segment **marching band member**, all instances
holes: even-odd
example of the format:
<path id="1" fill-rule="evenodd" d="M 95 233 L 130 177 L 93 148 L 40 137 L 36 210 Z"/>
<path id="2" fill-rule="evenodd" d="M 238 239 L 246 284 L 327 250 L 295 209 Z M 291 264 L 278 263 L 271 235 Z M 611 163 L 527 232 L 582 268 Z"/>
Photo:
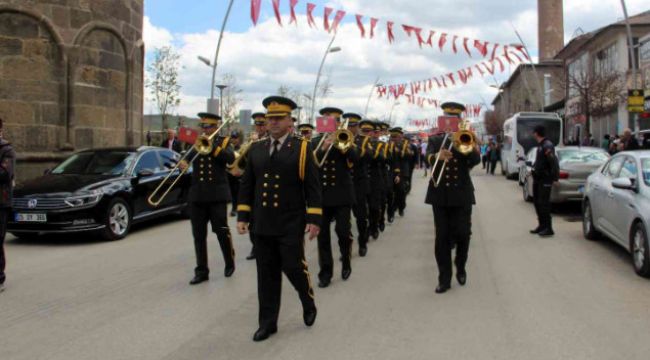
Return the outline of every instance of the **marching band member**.
<path id="1" fill-rule="evenodd" d="M 381 202 L 383 197 L 385 184 L 384 175 L 381 168 L 385 166 L 385 160 L 383 155 L 383 151 L 385 144 L 378 139 L 379 135 L 379 124 L 369 120 L 363 120 L 360 124 L 360 130 L 362 134 L 371 137 L 370 143 L 371 151 L 371 159 L 369 163 L 369 173 L 370 193 L 368 197 L 369 229 L 369 235 L 376 240 L 379 235 L 379 224 L 381 212 Z"/>
<path id="2" fill-rule="evenodd" d="M 370 182 L 368 169 L 372 154 L 372 149 L 370 143 L 370 137 L 360 133 L 359 126 L 361 119 L 360 115 L 352 113 L 343 114 L 343 118 L 348 120 L 348 128 L 354 136 L 354 142 L 359 153 L 358 159 L 354 164 L 352 168 L 353 178 L 356 200 L 355 204 L 352 209 L 356 220 L 358 235 L 359 256 L 365 257 L 367 253 L 367 245 L 369 237 L 368 225 L 368 197 L 370 194 Z"/>
<path id="3" fill-rule="evenodd" d="M 314 126 L 308 123 L 303 123 L 305 124 L 300 124 L 298 127 L 299 135 L 308 140 L 309 141 L 311 141 L 313 136 Z"/>
<path id="4" fill-rule="evenodd" d="M 260 140 L 267 137 L 267 120 L 265 116 L 266 114 L 262 112 L 257 112 L 251 115 L 254 122 L 254 134 L 253 136 L 254 140 Z M 249 231 L 249 238 L 252 246 L 249 255 L 245 258 L 248 260 L 254 260 L 256 256 L 255 253 L 255 234 L 253 230 Z M 252 224 L 254 220 L 251 217 L 250 221 Z"/>

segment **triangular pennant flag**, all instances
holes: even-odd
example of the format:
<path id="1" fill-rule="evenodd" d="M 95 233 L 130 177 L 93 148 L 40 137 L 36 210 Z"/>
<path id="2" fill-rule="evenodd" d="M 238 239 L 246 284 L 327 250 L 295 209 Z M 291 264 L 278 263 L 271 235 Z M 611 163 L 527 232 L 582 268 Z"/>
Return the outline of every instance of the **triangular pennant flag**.
<path id="1" fill-rule="evenodd" d="M 251 16 L 252 22 L 256 25 L 258 21 L 260 15 L 261 5 L 261 0 L 251 0 Z"/>
<path id="2" fill-rule="evenodd" d="M 504 56 L 506 60 L 507 60 L 509 64 L 514 64 L 514 62 L 510 57 L 508 51 L 508 45 L 505 45 L 503 48 Z"/>
<path id="3" fill-rule="evenodd" d="M 447 35 L 446 33 L 442 33 L 440 37 L 438 45 L 440 50 L 441 51 L 442 51 L 447 40 Z"/>
<path id="4" fill-rule="evenodd" d="M 345 16 L 346 12 L 342 10 L 338 10 L 335 16 L 332 26 L 330 30 L 336 32 L 337 29 L 340 22 L 343 18 Z"/>
<path id="5" fill-rule="evenodd" d="M 387 24 L 387 31 L 389 43 L 391 43 L 392 44 L 394 40 L 393 27 L 394 23 L 390 21 L 388 21 Z"/>
<path id="6" fill-rule="evenodd" d="M 410 39 L 411 35 L 412 31 L 413 31 L 413 27 L 412 27 L 408 25 L 402 25 L 402 27 Z"/>
<path id="7" fill-rule="evenodd" d="M 503 72 L 505 69 L 504 65 L 502 61 L 499 57 L 496 57 L 495 60 L 499 62 L 500 68 L 499 72 Z"/>
<path id="8" fill-rule="evenodd" d="M 482 42 L 479 40 L 474 40 L 474 46 L 479 52 L 483 57 L 486 57 L 488 52 L 487 45 L 488 47 L 488 41 Z"/>
<path id="9" fill-rule="evenodd" d="M 422 29 L 417 27 L 414 28 L 414 29 L 418 42 L 419 47 L 422 48 L 422 46 L 424 43 L 424 41 L 422 37 Z"/>
<path id="10" fill-rule="evenodd" d="M 453 38 L 452 46 L 452 50 L 454 53 L 455 55 L 457 52 L 456 41 L 458 37 L 459 36 L 454 35 Z"/>
<path id="11" fill-rule="evenodd" d="M 469 49 L 468 44 L 469 39 L 465 37 L 463 41 L 463 46 L 465 50 L 469 57 L 472 57 L 471 53 Z"/>
<path id="12" fill-rule="evenodd" d="M 454 86 L 456 83 L 454 78 L 454 74 L 453 73 L 449 73 L 448 75 L 447 73 L 447 76 L 451 81 Z"/>
<path id="13" fill-rule="evenodd" d="M 313 12 L 316 7 L 316 5 L 312 3 L 307 3 L 307 13 L 308 23 L 310 27 L 316 27 L 316 24 L 313 16 Z"/>
<path id="14" fill-rule="evenodd" d="M 378 22 L 378 19 L 374 18 L 371 18 L 370 25 L 371 23 L 370 35 L 371 40 L 374 36 L 374 30 Z"/>
<path id="15" fill-rule="evenodd" d="M 484 72 L 479 65 L 475 65 L 475 67 L 479 72 L 482 75 L 480 76 L 484 76 Z"/>
<path id="16" fill-rule="evenodd" d="M 377 86 L 378 95 L 380 98 L 386 95 L 387 91 L 387 88 L 384 86 L 379 86 L 378 88 Z"/>
<path id="17" fill-rule="evenodd" d="M 521 45 L 519 45 L 515 47 L 518 51 L 522 53 L 522 54 L 526 59 L 527 61 L 531 61 L 531 59 L 525 47 Z"/>
<path id="18" fill-rule="evenodd" d="M 282 26 L 282 22 L 281 17 L 279 6 L 280 6 L 280 0 L 272 0 L 273 8 L 277 21 L 280 26 Z"/>
<path id="19" fill-rule="evenodd" d="M 519 62 L 519 63 L 523 63 L 524 62 L 522 58 L 516 53 L 512 52 L 510 52 L 510 54 L 515 56 Z"/>
<path id="20" fill-rule="evenodd" d="M 494 44 L 493 47 L 491 56 L 491 60 L 495 60 L 494 59 L 496 55 L 496 52 L 499 45 L 500 44 Z"/>
<path id="21" fill-rule="evenodd" d="M 359 29 L 361 33 L 361 37 L 364 38 L 365 38 L 365 30 L 363 22 L 363 15 L 361 15 L 357 14 L 356 17 L 357 24 Z"/>
<path id="22" fill-rule="evenodd" d="M 333 11 L 333 9 L 328 7 L 325 7 L 324 10 L 324 14 L 323 18 L 324 24 L 324 29 L 328 32 L 330 32 L 329 17 L 330 15 Z"/>
<path id="23" fill-rule="evenodd" d="M 425 42 L 431 47 L 433 47 L 433 38 L 436 32 L 431 30 L 430 31 L 429 36 L 427 41 Z"/>
<path id="24" fill-rule="evenodd" d="M 493 75 L 495 72 L 495 66 L 492 61 L 488 61 L 490 62 L 483 62 L 482 64 L 491 75 Z"/>
<path id="25" fill-rule="evenodd" d="M 291 18 L 291 19 L 289 24 L 294 23 L 298 24 L 297 23 L 297 20 L 296 15 L 295 8 L 299 1 L 300 0 L 290 0 Z"/>

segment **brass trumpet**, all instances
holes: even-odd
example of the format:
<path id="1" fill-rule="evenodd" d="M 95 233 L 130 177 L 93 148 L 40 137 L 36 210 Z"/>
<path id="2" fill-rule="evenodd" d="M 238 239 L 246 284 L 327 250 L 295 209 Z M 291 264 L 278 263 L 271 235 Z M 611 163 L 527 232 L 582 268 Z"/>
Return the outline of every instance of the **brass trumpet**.
<path id="1" fill-rule="evenodd" d="M 330 152 L 333 147 L 344 153 L 348 151 L 353 145 L 354 139 L 354 135 L 348 129 L 349 119 L 346 119 L 343 123 L 332 135 L 334 140 L 327 150 L 323 157 L 318 164 L 319 167 L 322 167 L 327 159 Z M 331 135 L 324 135 L 320 142 L 318 147 L 314 151 L 315 155 L 321 146 L 326 136 L 330 136 Z"/>
<path id="2" fill-rule="evenodd" d="M 170 170 L 168 174 L 150 195 L 147 200 L 148 204 L 154 207 L 158 207 L 176 184 L 188 170 L 192 162 L 200 155 L 206 155 L 212 153 L 214 146 L 214 140 L 221 130 L 233 120 L 228 119 L 213 133 L 209 136 L 204 134 L 200 135 L 196 140 L 191 150 L 187 152 L 180 158 L 175 166 Z M 195 152 L 194 156 L 187 162 L 187 166 L 183 169 L 180 169 L 180 173 L 161 195 L 156 200 L 156 195 L 161 191 L 171 177 L 185 160 L 192 151 L 193 149 Z"/>
<path id="3" fill-rule="evenodd" d="M 235 161 L 232 163 L 227 165 L 227 170 L 231 175 L 238 176 L 244 170 L 246 165 L 245 162 L 246 156 L 251 147 L 254 143 L 266 140 L 266 137 L 258 140 L 256 132 L 250 136 L 249 142 L 248 141 L 240 147 L 239 151 L 235 153 Z"/>
<path id="4" fill-rule="evenodd" d="M 434 187 L 438 187 L 442 179 L 447 163 L 447 161 L 443 161 L 442 166 L 437 178 L 436 179 L 434 174 L 440 160 L 440 154 L 441 150 L 445 149 L 445 144 L 451 136 L 451 140 L 446 150 L 451 151 L 453 147 L 459 152 L 464 155 L 470 154 L 475 149 L 476 143 L 476 136 L 472 131 L 468 130 L 469 126 L 468 122 L 466 120 L 462 120 L 459 125 L 459 130 L 451 134 L 450 133 L 446 133 L 437 154 L 436 159 L 432 167 L 431 178 L 434 184 Z"/>

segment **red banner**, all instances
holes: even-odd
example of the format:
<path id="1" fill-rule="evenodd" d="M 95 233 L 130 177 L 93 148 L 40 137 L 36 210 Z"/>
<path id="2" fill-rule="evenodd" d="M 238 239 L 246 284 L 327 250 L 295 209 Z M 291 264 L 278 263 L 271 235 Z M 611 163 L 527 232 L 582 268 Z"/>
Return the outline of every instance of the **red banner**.
<path id="1" fill-rule="evenodd" d="M 333 117 L 325 117 L 321 116 L 316 118 L 316 128 L 317 132 L 322 133 L 332 133 L 336 131 L 338 127 L 337 126 L 336 119 Z"/>
<path id="2" fill-rule="evenodd" d="M 194 129 L 186 127 L 180 127 L 178 130 L 178 139 L 182 142 L 184 142 L 190 144 L 194 144 L 195 141 L 198 136 L 198 131 Z"/>
<path id="3" fill-rule="evenodd" d="M 447 132 L 455 132 L 459 130 L 459 124 L 460 120 L 458 117 L 446 116 L 439 116 L 437 122 L 437 127 L 440 131 Z"/>
<path id="4" fill-rule="evenodd" d="M 313 12 L 316 6 L 315 4 L 311 3 L 307 3 L 307 11 L 308 25 L 311 27 L 316 27 L 316 24 L 313 16 Z"/>
<path id="5" fill-rule="evenodd" d="M 336 32 L 337 29 L 340 22 L 343 18 L 345 16 L 346 12 L 341 10 L 338 10 L 335 16 L 333 23 L 330 30 Z"/>
<path id="6" fill-rule="evenodd" d="M 325 7 L 324 10 L 323 23 L 324 21 L 324 28 L 327 32 L 331 32 L 330 31 L 329 17 L 333 11 L 333 9 L 328 7 Z"/>

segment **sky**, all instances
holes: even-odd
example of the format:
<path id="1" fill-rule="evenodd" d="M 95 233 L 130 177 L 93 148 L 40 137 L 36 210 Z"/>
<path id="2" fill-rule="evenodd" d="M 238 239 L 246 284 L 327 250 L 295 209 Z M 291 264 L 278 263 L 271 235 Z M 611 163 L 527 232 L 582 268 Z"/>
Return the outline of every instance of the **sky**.
<path id="1" fill-rule="evenodd" d="M 537 54 L 537 0 L 358 0 L 308 1 L 316 4 L 315 16 L 318 29 L 308 27 L 306 16 L 306 0 L 300 0 L 296 8 L 298 23 L 289 25 L 289 0 L 280 0 L 283 26 L 278 25 L 274 15 L 271 0 L 262 0 L 261 15 L 256 27 L 250 19 L 250 0 L 235 0 L 224 34 L 218 63 L 217 82 L 226 74 L 234 76 L 241 91 L 240 109 L 263 110 L 262 99 L 276 93 L 280 86 L 288 87 L 297 94 L 311 94 L 322 57 L 332 36 L 322 29 L 323 6 L 348 12 L 339 28 L 333 45 L 341 48 L 340 52 L 329 54 L 322 73 L 331 85 L 331 93 L 325 97 L 318 97 L 316 107 L 337 106 L 346 111 L 363 114 L 372 85 L 378 78 L 381 84 L 404 83 L 458 70 L 478 63 L 479 59 L 469 57 L 461 51 L 456 55 L 447 48 L 445 52 L 425 47 L 421 50 L 416 41 L 408 39 L 400 27 L 405 24 L 503 44 L 520 43 L 514 30 L 519 33 L 534 59 Z M 198 60 L 197 55 L 213 60 L 221 26 L 228 4 L 228 0 L 146 0 L 145 5 L 144 37 L 148 62 L 155 48 L 172 45 L 181 55 L 180 83 L 181 87 L 181 104 L 174 112 L 180 115 L 193 116 L 206 109 L 206 99 L 210 96 L 211 68 Z M 619 0 L 564 0 L 565 44 L 577 33 L 590 31 L 622 19 L 623 15 Z M 428 98 L 472 104 L 490 104 L 497 90 L 490 86 L 506 80 L 515 67 L 509 65 L 503 74 L 481 78 L 477 75 L 466 84 L 421 95 Z M 439 115 L 439 110 L 430 107 L 420 108 L 401 99 L 397 102 L 372 95 L 367 117 L 387 119 L 392 109 L 392 117 L 398 124 L 405 125 L 411 119 L 431 119 Z M 354 14 L 364 14 L 366 21 L 371 16 L 380 19 L 374 39 L 361 39 Z M 647 0 L 626 0 L 630 15 L 650 10 Z M 389 44 L 387 40 L 385 20 L 394 21 L 395 43 Z M 155 104 L 145 91 L 145 113 L 157 113 Z M 302 117 L 306 119 L 310 102 L 303 97 L 295 101 L 306 104 Z"/>

